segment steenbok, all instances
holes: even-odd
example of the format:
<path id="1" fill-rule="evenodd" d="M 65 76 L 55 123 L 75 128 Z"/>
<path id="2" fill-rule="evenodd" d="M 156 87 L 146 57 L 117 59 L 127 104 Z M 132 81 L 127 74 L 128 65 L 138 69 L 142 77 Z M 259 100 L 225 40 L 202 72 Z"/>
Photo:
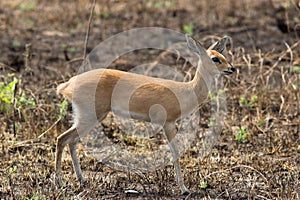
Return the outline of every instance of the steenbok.
<path id="1" fill-rule="evenodd" d="M 78 180 L 82 183 L 84 181 L 78 160 L 76 150 L 76 144 L 79 139 L 79 135 L 82 136 L 90 132 L 94 125 L 103 120 L 111 110 L 114 114 L 139 120 L 155 123 L 162 125 L 172 154 L 176 176 L 177 183 L 180 187 L 182 193 L 185 195 L 190 194 L 184 183 L 179 162 L 178 148 L 171 142 L 176 134 L 175 124 L 178 119 L 191 113 L 198 107 L 198 105 L 205 101 L 208 95 L 210 86 L 210 82 L 217 74 L 231 74 L 236 70 L 225 58 L 222 54 L 228 38 L 223 38 L 205 50 L 199 42 L 186 34 L 187 45 L 189 49 L 198 55 L 199 61 L 194 78 L 188 82 L 178 82 L 170 80 L 157 78 L 110 69 L 97 69 L 89 71 L 73 77 L 68 82 L 58 85 L 57 92 L 72 102 L 74 113 L 74 125 L 69 129 L 57 138 L 55 163 L 56 175 L 56 181 L 59 185 L 61 181 L 61 167 L 62 153 L 64 148 L 68 143 L 73 163 L 73 166 Z M 150 109 L 153 105 L 158 105 L 162 108 L 163 112 L 151 112 Z M 196 97 L 196 105 L 189 101 Z M 114 92 L 116 85 L 119 87 L 119 93 Z M 201 72 L 205 71 L 205 77 Z M 124 89 L 120 90 L 120 85 Z M 179 100 L 177 97 L 184 98 Z M 129 99 L 127 102 L 123 99 Z"/>

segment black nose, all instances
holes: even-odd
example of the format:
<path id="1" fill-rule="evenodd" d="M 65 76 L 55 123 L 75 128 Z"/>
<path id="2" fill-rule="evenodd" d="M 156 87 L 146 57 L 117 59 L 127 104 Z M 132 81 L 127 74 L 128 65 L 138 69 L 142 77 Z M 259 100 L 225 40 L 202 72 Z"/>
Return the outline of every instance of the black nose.
<path id="1" fill-rule="evenodd" d="M 230 70 L 233 72 L 237 71 L 236 70 L 236 68 L 232 66 Z"/>

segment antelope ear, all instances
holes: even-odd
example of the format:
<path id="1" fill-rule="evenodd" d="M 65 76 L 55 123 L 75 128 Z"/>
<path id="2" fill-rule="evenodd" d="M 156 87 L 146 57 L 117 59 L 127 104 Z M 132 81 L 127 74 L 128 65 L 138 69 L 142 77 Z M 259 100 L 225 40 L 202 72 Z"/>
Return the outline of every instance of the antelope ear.
<path id="1" fill-rule="evenodd" d="M 220 53 L 222 53 L 225 48 L 228 41 L 228 36 L 224 36 L 220 41 L 218 41 L 211 45 L 208 49 L 211 50 L 215 50 Z"/>
<path id="2" fill-rule="evenodd" d="M 202 45 L 195 39 L 187 34 L 185 34 L 185 36 L 187 43 L 188 48 L 199 55 L 206 55 L 206 51 Z"/>

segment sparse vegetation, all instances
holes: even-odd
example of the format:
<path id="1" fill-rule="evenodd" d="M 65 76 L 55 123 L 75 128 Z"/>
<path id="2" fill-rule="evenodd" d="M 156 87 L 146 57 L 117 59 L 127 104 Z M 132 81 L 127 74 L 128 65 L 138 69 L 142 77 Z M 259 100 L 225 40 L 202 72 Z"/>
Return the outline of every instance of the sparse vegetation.
<path id="1" fill-rule="evenodd" d="M 150 2 L 150 6 L 151 4 L 152 6 L 161 8 L 162 7 L 168 7 L 172 6 L 174 2 L 172 1 L 174 0 L 160 0 L 162 1 L 158 1 Z"/>
<path id="2" fill-rule="evenodd" d="M 19 90 L 19 93 L 17 90 L 17 85 L 19 80 L 13 75 L 15 74 L 8 74 L 7 77 L 3 77 L 4 81 L 5 82 L 0 82 L 0 96 L 1 104 L 0 111 L 8 113 L 12 112 L 13 108 L 24 111 L 25 113 L 27 109 L 31 109 L 35 107 L 35 102 L 33 98 L 31 97 L 27 97 L 25 91 Z M 9 79 L 13 79 L 10 82 Z"/>
<path id="3" fill-rule="evenodd" d="M 245 127 L 241 127 L 240 129 L 239 127 L 239 131 L 238 131 L 235 136 L 235 140 L 240 142 L 245 143 L 247 142 L 247 138 L 249 134 L 246 129 Z"/>
<path id="4" fill-rule="evenodd" d="M 61 119 L 67 115 L 68 102 L 65 98 L 60 104 L 59 108 L 58 119 Z"/>
<path id="5" fill-rule="evenodd" d="M 111 13 L 107 10 L 105 10 L 101 13 L 101 17 L 104 18 L 108 18 L 110 14 Z"/>
<path id="6" fill-rule="evenodd" d="M 194 29 L 194 24 L 192 21 L 191 23 L 187 25 L 183 25 L 183 32 L 189 34 L 189 35 L 193 35 Z"/>
<path id="7" fill-rule="evenodd" d="M 202 189 L 206 189 L 208 186 L 207 182 L 203 181 L 201 181 L 200 184 L 200 188 Z"/>
<path id="8" fill-rule="evenodd" d="M 8 74 L 7 77 L 1 77 L 5 80 L 2 82 L 0 82 L 0 92 L 1 108 L 0 108 L 2 112 L 7 112 L 10 108 L 11 110 L 10 106 L 13 104 L 14 100 L 16 86 L 18 82 L 18 79 L 14 77 L 14 74 Z M 12 78 L 14 80 L 10 81 L 9 80 L 7 80 Z"/>
<path id="9" fill-rule="evenodd" d="M 26 1 L 19 4 L 19 9 L 25 11 L 29 12 L 30 11 L 34 10 L 36 6 L 35 7 L 35 2 L 31 1 Z"/>
<path id="10" fill-rule="evenodd" d="M 18 49 L 21 45 L 19 41 L 17 40 L 13 40 L 12 45 L 13 48 Z"/>
<path id="11" fill-rule="evenodd" d="M 178 0 L 166 1 L 151 0 L 134 3 L 123 1 L 97 1 L 88 44 L 88 52 L 103 40 L 123 31 L 138 27 L 148 27 L 159 26 L 190 34 L 201 41 L 206 47 L 216 40 L 215 36 L 229 35 L 233 42 L 226 51 L 229 58 L 237 68 L 237 72 L 229 77 L 223 76 L 227 106 L 226 119 L 221 134 L 208 156 L 199 159 L 199 152 L 204 145 L 201 141 L 216 123 L 210 114 L 211 108 L 209 103 L 201 106 L 198 133 L 193 144 L 180 159 L 186 183 L 192 192 L 190 199 L 204 198 L 209 199 L 299 199 L 300 157 L 300 74 L 299 9 L 294 1 L 244 0 L 240 1 L 194 1 L 190 3 Z M 0 75 L 0 199 L 112 199 L 116 198 L 149 199 L 181 199 L 175 182 L 173 166 L 167 163 L 164 167 L 148 173 L 141 173 L 134 170 L 124 172 L 113 169 L 86 153 L 86 149 L 82 144 L 78 149 L 79 158 L 86 182 L 84 186 L 80 187 L 75 177 L 69 152 L 64 153 L 63 166 L 63 183 L 61 188 L 54 184 L 54 159 L 56 137 L 72 125 L 71 110 L 68 102 L 56 95 L 56 86 L 76 74 L 81 62 L 69 62 L 63 51 L 67 52 L 70 59 L 81 57 L 91 1 L 60 1 L 52 4 L 45 0 L 17 1 L 0 1 L 1 40 Z M 129 151 L 140 152 L 158 149 L 165 143 L 163 134 L 157 132 L 152 139 L 130 135 L 125 135 L 115 123 L 113 116 L 102 122 L 99 132 L 104 134 L 111 142 Z M 162 52 L 151 49 L 132 52 L 118 58 L 110 67 L 128 71 L 133 67 L 155 60 Z M 161 62 L 181 72 L 193 74 L 193 67 L 172 55 L 162 57 Z M 26 59 L 24 47 L 30 42 L 32 47 L 30 63 Z M 138 190 L 139 194 L 124 194 L 126 190 Z M 54 124 L 53 128 L 39 139 L 36 138 Z M 52 35 L 46 34 L 44 30 L 51 30 Z M 25 62 L 31 64 L 25 69 Z"/>
<path id="12" fill-rule="evenodd" d="M 240 97 L 239 101 L 241 105 L 250 107 L 251 108 L 255 107 L 255 103 L 257 102 L 258 98 L 258 96 L 257 95 L 253 95 L 250 99 L 251 100 L 247 100 L 245 97 L 241 96 L 243 97 Z"/>

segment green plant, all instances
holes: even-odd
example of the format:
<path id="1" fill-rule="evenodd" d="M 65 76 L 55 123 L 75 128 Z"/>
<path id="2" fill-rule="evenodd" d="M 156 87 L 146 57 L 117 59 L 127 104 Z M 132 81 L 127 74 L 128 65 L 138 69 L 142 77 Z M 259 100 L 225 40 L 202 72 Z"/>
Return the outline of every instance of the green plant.
<path id="1" fill-rule="evenodd" d="M 200 183 L 200 187 L 201 189 L 205 189 L 209 186 L 208 185 L 206 181 L 201 181 Z"/>
<path id="2" fill-rule="evenodd" d="M 294 66 L 293 68 L 293 72 L 296 73 L 300 73 L 300 66 Z"/>
<path id="3" fill-rule="evenodd" d="M 100 16 L 103 18 L 108 18 L 110 14 L 111 13 L 107 10 L 106 10 L 102 12 Z"/>
<path id="4" fill-rule="evenodd" d="M 39 192 L 34 192 L 33 194 L 27 197 L 24 197 L 24 199 L 29 200 L 33 200 L 46 199 L 44 196 L 43 198 Z"/>
<path id="5" fill-rule="evenodd" d="M 14 165 L 13 166 L 8 168 L 7 178 L 7 182 L 10 187 L 12 188 L 14 183 L 13 178 L 14 174 L 18 173 L 17 172 L 17 167 L 18 166 Z"/>
<path id="6" fill-rule="evenodd" d="M 34 10 L 36 6 L 34 2 L 30 1 L 28 2 L 23 2 L 19 4 L 19 9 L 25 11 L 29 11 Z"/>
<path id="7" fill-rule="evenodd" d="M 59 107 L 60 107 L 58 117 L 58 119 L 60 119 L 67 115 L 67 112 L 68 104 L 67 100 L 64 99 L 60 104 Z"/>
<path id="8" fill-rule="evenodd" d="M 61 45 L 61 49 L 64 50 L 66 50 L 68 47 L 68 45 L 64 43 Z"/>
<path id="9" fill-rule="evenodd" d="M 289 2 L 285 2 L 283 5 L 283 7 L 287 10 L 292 8 L 292 4 Z"/>
<path id="10" fill-rule="evenodd" d="M 63 50 L 67 50 L 68 52 L 72 54 L 76 54 L 78 51 L 79 50 L 75 47 L 70 47 L 66 44 L 64 43 L 62 44 L 61 44 L 60 48 Z"/>
<path id="11" fill-rule="evenodd" d="M 225 95 L 225 91 L 221 89 L 220 88 L 217 92 L 211 93 L 211 91 L 209 91 L 208 96 L 211 100 L 212 101 L 216 103 L 217 102 L 221 101 L 222 99 L 222 97 L 223 99 Z"/>
<path id="12" fill-rule="evenodd" d="M 30 97 L 32 98 L 28 98 L 25 92 L 23 90 L 20 95 L 19 97 L 18 95 L 17 102 L 17 108 L 26 107 L 24 108 L 30 109 L 34 108 L 36 104 L 35 105 L 35 101 L 34 98 Z"/>
<path id="13" fill-rule="evenodd" d="M 26 94 L 23 90 L 19 90 L 19 93 L 16 91 L 19 80 L 13 75 L 15 74 L 7 74 L 9 75 L 3 77 L 4 81 L 0 83 L 0 100 L 1 104 L 0 107 L 0 111 L 5 112 L 9 112 L 12 110 L 12 106 L 15 106 L 16 109 L 19 109 L 23 111 L 34 108 L 36 104 L 33 97 L 29 98 L 28 98 Z M 8 80 L 12 78 L 12 81 Z M 12 104 L 16 103 L 15 104 L 15 105 Z"/>
<path id="14" fill-rule="evenodd" d="M 245 97 L 240 97 L 239 100 L 240 104 L 245 105 L 247 105 L 247 101 Z"/>
<path id="15" fill-rule="evenodd" d="M 257 124 L 258 124 L 259 127 L 264 127 L 266 123 L 265 122 L 264 120 L 259 120 Z"/>
<path id="16" fill-rule="evenodd" d="M 18 79 L 14 77 L 12 78 L 14 79 L 10 82 L 8 82 L 8 79 L 13 76 L 14 76 L 14 74 L 8 74 L 7 77 L 2 77 L 4 78 L 4 82 L 0 82 L 0 99 L 2 103 L 1 105 L 5 107 L 5 105 L 13 103 L 14 93 L 16 86 L 18 82 Z M 4 109 L 2 106 L 1 109 Z"/>
<path id="17" fill-rule="evenodd" d="M 240 127 L 239 130 L 240 131 L 236 133 L 235 138 L 234 140 L 237 141 L 244 143 L 248 142 L 247 141 L 247 138 L 249 134 L 246 129 L 245 127 Z"/>
<path id="18" fill-rule="evenodd" d="M 13 40 L 12 45 L 12 46 L 14 49 L 18 49 L 21 45 L 21 43 L 17 40 Z"/>
<path id="19" fill-rule="evenodd" d="M 169 7 L 173 5 L 173 1 L 171 0 L 166 0 L 164 1 L 157 1 L 152 3 L 152 6 L 157 7 Z"/>
<path id="20" fill-rule="evenodd" d="M 239 100 L 240 104 L 244 106 L 247 106 L 253 108 L 258 100 L 258 96 L 257 95 L 253 95 L 250 100 L 248 100 L 244 97 L 240 97 Z"/>
<path id="21" fill-rule="evenodd" d="M 255 95 L 251 97 L 249 104 L 250 106 L 254 106 L 254 105 L 257 101 L 258 100 L 258 96 L 256 95 Z"/>
<path id="22" fill-rule="evenodd" d="M 78 49 L 75 47 L 69 47 L 68 50 L 68 52 L 74 54 L 78 52 Z"/>
<path id="23" fill-rule="evenodd" d="M 212 118 L 210 118 L 210 120 L 208 124 L 209 127 L 214 127 L 216 124 L 216 119 Z"/>
<path id="24" fill-rule="evenodd" d="M 194 24 L 191 22 L 190 24 L 186 25 L 183 26 L 183 31 L 188 34 L 191 35 L 193 35 L 194 28 Z"/>

